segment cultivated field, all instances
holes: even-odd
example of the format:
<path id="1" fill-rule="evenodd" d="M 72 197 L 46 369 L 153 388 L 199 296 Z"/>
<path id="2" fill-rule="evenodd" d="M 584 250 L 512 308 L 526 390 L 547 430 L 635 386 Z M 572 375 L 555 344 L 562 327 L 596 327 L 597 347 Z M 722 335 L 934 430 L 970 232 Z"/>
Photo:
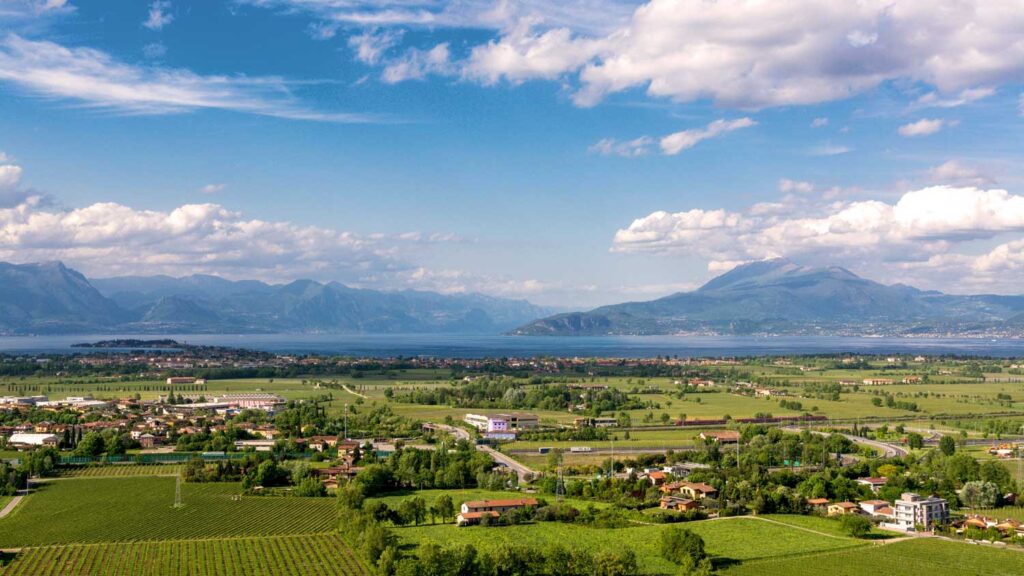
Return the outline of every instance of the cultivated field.
<path id="1" fill-rule="evenodd" d="M 183 472 L 184 466 L 177 464 L 156 464 L 148 465 L 126 464 L 111 464 L 105 465 L 68 467 L 60 469 L 60 478 L 91 478 L 114 477 L 155 476 L 175 476 Z"/>
<path id="2" fill-rule="evenodd" d="M 335 502 L 330 498 L 261 497 L 239 497 L 240 485 L 233 483 L 207 484 L 182 484 L 183 507 L 174 509 L 175 483 L 174 478 L 135 477 L 131 478 L 90 478 L 50 481 L 28 497 L 7 517 L 0 520 L 0 548 L 79 543 L 202 538 L 222 536 L 245 536 L 319 533 L 334 530 L 336 521 Z"/>
<path id="3" fill-rule="evenodd" d="M 312 574 L 327 576 L 360 576 L 368 573 L 338 535 L 314 535 L 169 541 L 138 543 L 116 543 L 30 548 L 18 553 L 6 568 L 0 568 L 1 576 L 159 576 L 304 576 Z"/>
<path id="4" fill-rule="evenodd" d="M 774 558 L 747 562 L 727 569 L 724 573 L 730 576 L 817 576 L 824 573 L 833 576 L 919 576 L 927 574 L 969 574 L 973 576 L 1005 576 L 1024 573 L 1024 553 L 1013 550 L 997 550 L 992 548 L 934 539 L 912 539 L 895 543 L 826 553 Z"/>
<path id="5" fill-rule="evenodd" d="M 480 527 L 458 528 L 453 525 L 425 526 L 400 528 L 395 531 L 404 543 L 414 545 L 424 542 L 435 542 L 442 545 L 450 544 L 471 543 L 479 547 L 495 546 L 500 543 L 542 547 L 555 542 L 592 551 L 632 549 L 636 553 L 642 572 L 646 574 L 670 574 L 676 571 L 675 566 L 662 558 L 658 550 L 660 532 L 666 527 L 661 525 L 639 525 L 623 528 L 602 528 L 556 523 L 536 523 L 536 524 L 501 527 Z M 753 518 L 735 518 L 687 523 L 685 527 L 701 535 L 717 566 L 725 566 L 765 558 L 866 546 L 866 542 L 844 537 L 818 534 Z"/>

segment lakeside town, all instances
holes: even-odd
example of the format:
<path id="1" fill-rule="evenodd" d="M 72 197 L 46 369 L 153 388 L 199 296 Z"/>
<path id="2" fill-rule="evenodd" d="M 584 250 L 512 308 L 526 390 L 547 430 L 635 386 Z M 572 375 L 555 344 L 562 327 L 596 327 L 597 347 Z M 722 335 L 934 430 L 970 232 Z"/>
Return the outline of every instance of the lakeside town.
<path id="1" fill-rule="evenodd" d="M 1024 446 L 1024 364 L 1014 359 L 850 354 L 788 357 L 611 359 L 603 358 L 365 358 L 284 355 L 181 347 L 170 350 L 83 349 L 71 355 L 14 355 L 0 360 L 0 457 L 4 480 L 0 544 L 9 571 L 33 558 L 33 543 L 44 543 L 42 518 L 68 497 L 105 506 L 122 490 L 154 490 L 134 497 L 123 521 L 160 539 L 172 534 L 177 511 L 207 507 L 232 517 L 231 502 L 258 507 L 282 504 L 281 529 L 303 510 L 319 521 L 293 534 L 336 530 L 357 571 L 397 574 L 422 568 L 438 554 L 459 556 L 472 546 L 482 562 L 493 554 L 527 554 L 514 540 L 540 538 L 566 528 L 582 541 L 582 565 L 609 564 L 609 574 L 746 572 L 763 570 L 776 555 L 749 557 L 750 548 L 732 547 L 730 538 L 756 537 L 783 543 L 802 531 L 810 539 L 783 545 L 803 555 L 907 549 L 918 555 L 973 542 L 983 560 L 1010 564 L 1024 552 L 1024 516 L 1018 502 Z M 143 529 L 141 503 L 153 498 L 165 519 Z M 631 549 L 600 541 L 613 534 L 650 541 Z M 239 515 L 243 535 L 262 530 Z M 542 556 L 562 554 L 556 542 L 546 542 Z M 700 552 L 676 542 L 702 541 Z"/>

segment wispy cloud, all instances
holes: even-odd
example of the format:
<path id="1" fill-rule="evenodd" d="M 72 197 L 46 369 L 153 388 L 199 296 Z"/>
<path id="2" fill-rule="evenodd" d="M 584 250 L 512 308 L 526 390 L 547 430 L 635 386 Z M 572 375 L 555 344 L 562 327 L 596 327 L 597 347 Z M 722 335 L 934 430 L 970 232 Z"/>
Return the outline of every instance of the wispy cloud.
<path id="1" fill-rule="evenodd" d="M 757 122 L 747 117 L 731 120 L 720 119 L 709 123 L 705 128 L 680 131 L 664 137 L 659 141 L 663 154 L 674 155 L 692 147 L 704 140 L 722 135 L 740 129 L 756 126 Z"/>
<path id="2" fill-rule="evenodd" d="M 174 21 L 174 15 L 170 13 L 171 3 L 169 0 L 155 0 L 149 4 L 148 16 L 142 25 L 150 30 L 159 31 Z"/>
<path id="3" fill-rule="evenodd" d="M 88 48 L 69 48 L 53 42 L 31 40 L 12 34 L 0 40 L 0 81 L 13 84 L 29 93 L 56 100 L 70 100 L 86 106 L 130 114 L 162 114 L 179 113 L 202 109 L 219 109 L 287 119 L 329 122 L 369 122 L 382 120 L 371 115 L 320 111 L 303 105 L 291 92 L 295 84 L 280 77 L 220 76 L 200 75 L 189 70 L 158 67 L 143 67 L 120 62 L 105 52 Z"/>
<path id="4" fill-rule="evenodd" d="M 810 149 L 808 153 L 812 156 L 833 156 L 845 154 L 853 151 L 853 148 L 844 145 L 840 145 L 829 143 L 824 143 Z"/>
<path id="5" fill-rule="evenodd" d="M 204 194 L 215 194 L 220 192 L 225 189 L 226 185 L 222 183 L 210 183 L 212 184 L 207 184 L 200 188 L 200 192 Z"/>
<path id="6" fill-rule="evenodd" d="M 648 136 L 644 136 L 631 140 L 625 141 L 621 141 L 611 138 L 606 138 L 601 140 L 589 147 L 589 152 L 606 156 L 612 155 L 630 158 L 646 155 L 650 152 L 650 148 L 654 143 L 654 139 Z"/>
<path id="7" fill-rule="evenodd" d="M 942 119 L 920 119 L 920 120 L 900 126 L 897 131 L 900 136 L 907 137 L 917 137 L 931 135 L 937 133 L 946 126 L 952 125 L 952 123 Z"/>

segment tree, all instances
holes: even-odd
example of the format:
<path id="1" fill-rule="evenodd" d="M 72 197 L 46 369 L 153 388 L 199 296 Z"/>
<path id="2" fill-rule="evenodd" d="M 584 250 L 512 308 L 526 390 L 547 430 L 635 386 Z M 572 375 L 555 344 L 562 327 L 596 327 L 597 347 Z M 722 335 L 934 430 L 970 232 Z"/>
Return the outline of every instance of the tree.
<path id="1" fill-rule="evenodd" d="M 455 512 L 455 508 L 451 496 L 447 494 L 443 494 L 435 501 L 435 506 L 442 521 L 446 521 L 454 516 Z"/>
<path id="2" fill-rule="evenodd" d="M 593 574 L 596 576 L 631 576 L 637 573 L 637 562 L 635 553 L 631 550 L 628 550 L 618 553 L 603 551 L 594 555 L 594 570 Z"/>
<path id="3" fill-rule="evenodd" d="M 327 495 L 326 487 L 314 477 L 306 477 L 300 481 L 293 492 L 295 496 L 306 497 L 321 497 Z"/>
<path id="4" fill-rule="evenodd" d="M 660 550 L 662 557 L 676 564 L 682 565 L 687 562 L 695 564 L 706 557 L 703 539 L 698 535 L 685 528 L 673 527 L 664 530 L 661 535 Z"/>
<path id="5" fill-rule="evenodd" d="M 917 433 L 912 432 L 907 434 L 907 442 L 908 446 L 912 449 L 919 449 L 923 448 L 923 437 Z"/>
<path id="6" fill-rule="evenodd" d="M 870 531 L 872 527 L 871 521 L 864 517 L 858 514 L 848 514 L 842 516 L 840 522 L 843 529 L 852 536 L 856 538 L 861 538 L 867 535 Z"/>
<path id="7" fill-rule="evenodd" d="M 999 491 L 997 486 L 991 482 L 977 481 L 972 481 L 964 484 L 962 491 L 960 493 L 960 498 L 964 505 L 970 508 L 989 508 L 994 507 L 998 500 L 999 496 Z"/>
<path id="8" fill-rule="evenodd" d="M 955 453 L 956 449 L 956 444 L 955 439 L 951 436 L 947 435 L 943 435 L 940 440 L 939 444 L 939 448 L 941 452 L 947 456 L 951 456 Z"/>

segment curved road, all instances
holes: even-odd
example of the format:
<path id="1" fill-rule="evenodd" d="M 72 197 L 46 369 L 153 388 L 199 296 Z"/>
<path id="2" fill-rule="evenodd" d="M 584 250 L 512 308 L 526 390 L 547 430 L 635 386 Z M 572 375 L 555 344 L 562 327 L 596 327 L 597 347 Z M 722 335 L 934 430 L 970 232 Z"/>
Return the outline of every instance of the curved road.
<path id="1" fill-rule="evenodd" d="M 525 482 L 528 474 L 532 478 L 538 477 L 538 473 L 507 455 L 495 450 L 489 446 L 483 445 L 476 445 L 477 450 L 488 454 L 497 462 L 516 472 L 520 482 Z M 435 423 L 430 423 L 430 425 L 436 428 L 447 432 L 453 435 L 458 439 L 463 439 L 471 442 L 473 441 L 468 431 L 458 427 Z"/>
<path id="2" fill-rule="evenodd" d="M 871 447 L 878 450 L 882 451 L 884 457 L 899 457 L 906 456 L 909 452 L 904 448 L 898 445 L 883 442 L 846 434 L 839 434 L 855 443 Z M 782 429 L 793 432 L 800 432 L 805 429 L 797 426 L 787 426 Z M 811 433 L 826 436 L 832 435 L 830 433 L 814 430 L 809 430 Z"/>

